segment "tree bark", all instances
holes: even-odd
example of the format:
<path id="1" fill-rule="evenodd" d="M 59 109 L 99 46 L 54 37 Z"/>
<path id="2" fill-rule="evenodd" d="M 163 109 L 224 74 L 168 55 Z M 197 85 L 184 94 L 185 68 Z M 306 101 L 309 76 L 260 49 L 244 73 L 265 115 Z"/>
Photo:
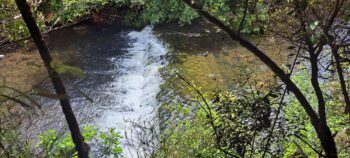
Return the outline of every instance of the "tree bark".
<path id="1" fill-rule="evenodd" d="M 44 63 L 47 70 L 56 92 L 59 95 L 67 96 L 66 90 L 62 81 L 58 73 L 52 68 L 51 63 L 53 60 L 45 43 L 42 37 L 39 29 L 36 23 L 29 6 L 25 0 L 15 0 L 18 8 L 20 10 L 22 17 L 25 22 L 34 41 L 39 51 L 41 57 Z M 89 150 L 89 145 L 85 144 L 84 139 L 80 131 L 80 129 L 69 100 L 68 97 L 64 98 L 65 99 L 60 99 L 60 103 L 67 122 L 70 130 L 73 141 L 75 145 L 75 148 L 78 153 L 79 158 L 88 158 Z"/>
<path id="2" fill-rule="evenodd" d="M 336 67 L 338 74 L 339 79 L 341 86 L 343 96 L 345 104 L 345 110 L 344 110 L 346 114 L 350 114 L 350 100 L 346 85 L 345 80 L 343 74 L 343 70 L 341 66 L 340 59 L 340 57 L 338 53 L 339 48 L 333 48 L 332 46 L 332 51 L 334 56 Z"/>
<path id="3" fill-rule="evenodd" d="M 322 48 L 319 48 L 317 52 L 313 52 L 313 50 L 309 50 L 310 55 L 311 71 L 311 83 L 318 101 L 318 114 L 320 118 L 321 121 L 326 122 L 326 118 L 325 103 L 324 97 L 318 79 L 319 79 L 318 72 L 319 74 L 318 61 L 318 56 L 317 54 L 322 51 Z"/>
<path id="4" fill-rule="evenodd" d="M 337 150 L 335 142 L 332 134 L 330 129 L 327 124 L 327 122 L 321 121 L 320 122 L 318 129 L 318 131 L 316 128 L 316 132 L 318 137 L 325 152 L 326 157 L 329 158 L 338 158 L 337 154 Z"/>
<path id="5" fill-rule="evenodd" d="M 345 103 L 345 107 L 344 112 L 348 114 L 350 114 L 350 100 L 348 92 L 346 86 L 345 80 L 343 74 L 343 70 L 341 67 L 340 56 L 338 52 L 339 50 L 339 45 L 337 45 L 335 41 L 335 37 L 329 33 L 329 30 L 331 30 L 332 24 L 333 24 L 341 9 L 345 1 L 346 0 L 336 0 L 334 7 L 331 12 L 330 16 L 329 16 L 325 26 L 323 29 L 323 33 L 325 34 L 327 38 L 325 39 L 331 47 L 332 54 L 334 55 L 335 62 L 338 75 L 341 86 L 342 91 Z"/>

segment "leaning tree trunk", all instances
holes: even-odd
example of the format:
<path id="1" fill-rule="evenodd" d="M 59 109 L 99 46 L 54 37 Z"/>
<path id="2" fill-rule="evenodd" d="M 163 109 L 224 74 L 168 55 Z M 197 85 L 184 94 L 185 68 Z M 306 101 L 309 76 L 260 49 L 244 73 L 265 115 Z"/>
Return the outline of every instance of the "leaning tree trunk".
<path id="1" fill-rule="evenodd" d="M 56 92 L 58 95 L 67 96 L 65 88 L 63 83 L 58 73 L 54 70 L 50 64 L 53 60 L 39 30 L 39 29 L 31 12 L 30 7 L 25 0 L 15 0 L 18 8 L 19 9 L 32 37 L 39 51 L 41 57 L 49 74 L 50 78 L 52 82 Z M 87 158 L 89 153 L 89 146 L 84 143 L 84 139 L 80 131 L 78 123 L 71 107 L 70 100 L 69 102 L 68 96 L 64 98 L 60 99 L 60 103 L 67 122 L 68 124 L 75 147 L 78 153 L 79 158 Z"/>
<path id="2" fill-rule="evenodd" d="M 345 110 L 344 110 L 346 114 L 350 114 L 350 100 L 346 85 L 343 73 L 343 70 L 341 66 L 340 59 L 340 55 L 338 53 L 338 48 L 332 48 L 332 52 L 333 52 L 337 70 L 340 83 L 345 104 Z"/>
<path id="3" fill-rule="evenodd" d="M 270 58 L 262 51 L 249 41 L 245 39 L 239 34 L 226 25 L 221 21 L 207 12 L 201 9 L 203 8 L 193 0 L 181 0 L 186 4 L 192 8 L 197 11 L 197 13 L 205 18 L 210 22 L 213 23 L 223 30 L 230 36 L 232 40 L 239 42 L 241 46 L 242 46 L 248 50 L 261 60 L 261 61 L 271 69 L 275 75 L 279 77 L 284 84 L 285 84 L 287 89 L 292 92 L 306 112 L 310 119 L 311 123 L 315 129 L 322 146 L 324 148 L 327 158 L 337 158 L 337 150 L 330 129 L 327 124 L 325 117 L 319 118 L 318 116 L 311 106 L 309 102 L 304 95 L 300 90 L 284 71 Z M 321 111 L 322 113 L 325 111 Z"/>

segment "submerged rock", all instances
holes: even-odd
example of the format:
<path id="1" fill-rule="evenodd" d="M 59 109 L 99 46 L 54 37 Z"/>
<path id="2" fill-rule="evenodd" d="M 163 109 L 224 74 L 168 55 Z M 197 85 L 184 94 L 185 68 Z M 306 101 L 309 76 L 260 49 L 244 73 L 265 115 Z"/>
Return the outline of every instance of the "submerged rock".
<path id="1" fill-rule="evenodd" d="M 204 52 L 202 55 L 206 57 L 208 56 L 209 52 Z"/>
<path id="2" fill-rule="evenodd" d="M 217 78 L 215 74 L 214 73 L 210 73 L 209 75 L 208 73 L 208 77 L 212 79 L 212 80 L 216 80 Z"/>

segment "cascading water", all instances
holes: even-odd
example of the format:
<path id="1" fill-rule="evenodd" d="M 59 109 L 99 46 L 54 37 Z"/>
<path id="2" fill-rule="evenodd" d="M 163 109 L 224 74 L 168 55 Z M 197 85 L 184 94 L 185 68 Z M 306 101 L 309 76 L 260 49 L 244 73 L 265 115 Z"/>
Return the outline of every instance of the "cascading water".
<path id="1" fill-rule="evenodd" d="M 115 131 L 119 131 L 124 138 L 121 139 L 121 145 L 123 149 L 122 157 L 148 157 L 143 148 L 139 146 L 135 146 L 141 139 L 136 131 L 140 131 L 140 128 L 135 128 L 134 124 L 143 125 L 147 121 L 147 127 L 154 125 L 153 128 L 157 131 L 156 118 L 157 109 L 159 104 L 156 97 L 160 90 L 160 86 L 163 82 L 159 70 L 167 65 L 166 57 L 167 49 L 164 43 L 157 39 L 153 32 L 152 27 L 147 27 L 140 31 L 134 31 L 129 28 L 114 25 L 108 26 L 98 26 L 82 25 L 52 33 L 49 43 L 52 44 L 52 50 L 57 52 L 70 54 L 76 65 L 84 71 L 85 75 L 84 79 L 65 78 L 65 84 L 68 90 L 73 109 L 80 125 L 83 127 L 86 125 L 94 125 L 101 131 L 105 131 L 111 128 L 115 128 Z M 36 135 L 48 129 L 54 129 L 62 133 L 67 130 L 65 119 L 57 100 L 43 98 L 39 101 L 44 105 L 42 111 L 45 114 L 27 123 L 36 125 L 25 129 L 25 133 Z M 158 135 L 149 135 L 142 132 L 142 137 L 151 141 L 157 145 L 157 141 Z M 99 151 L 91 142 L 92 153 L 95 157 L 99 157 Z M 42 89 L 52 90 L 52 84 L 42 84 Z M 86 96 L 92 100 L 92 103 Z M 87 95 L 82 95 L 82 92 Z"/>
<path id="2" fill-rule="evenodd" d="M 129 146 L 125 138 L 132 139 L 138 139 L 136 138 L 129 138 L 135 135 L 131 132 L 133 127 L 131 122 L 141 122 L 155 115 L 159 103 L 157 102 L 156 95 L 160 90 L 160 86 L 163 81 L 159 71 L 160 68 L 164 67 L 167 63 L 165 56 L 167 52 L 166 46 L 153 34 L 152 27 L 145 27 L 141 32 L 133 31 L 127 34 L 127 37 L 130 42 L 125 54 L 121 57 L 117 58 L 111 58 L 115 66 L 116 73 L 113 77 L 114 81 L 109 84 L 104 92 L 111 96 L 113 105 L 110 105 L 108 110 L 104 110 L 101 115 L 102 116 L 95 121 L 96 126 L 101 129 L 114 128 L 120 132 L 124 138 L 121 143 L 124 150 L 124 157 L 137 157 L 133 154 L 137 154 Z"/>

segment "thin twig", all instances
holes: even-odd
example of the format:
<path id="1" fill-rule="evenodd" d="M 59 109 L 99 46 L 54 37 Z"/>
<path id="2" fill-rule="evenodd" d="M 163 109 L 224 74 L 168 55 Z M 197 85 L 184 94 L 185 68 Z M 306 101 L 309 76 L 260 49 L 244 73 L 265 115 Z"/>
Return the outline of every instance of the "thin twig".
<path id="1" fill-rule="evenodd" d="M 241 32 L 243 28 L 244 22 L 247 14 L 248 8 L 248 4 L 249 0 L 245 0 L 245 6 L 244 13 L 239 26 L 238 31 L 239 32 Z"/>
<path id="2" fill-rule="evenodd" d="M 199 95 L 201 99 L 205 104 L 208 111 L 206 111 L 204 106 L 199 103 L 207 115 L 208 119 L 210 119 L 210 121 L 209 122 L 213 129 L 216 135 L 218 136 L 218 132 L 216 127 L 214 123 L 214 119 L 211 112 L 211 109 L 207 101 L 204 96 L 200 91 L 200 90 L 193 85 L 178 73 L 175 74 L 189 86 L 195 90 L 198 95 Z M 221 148 L 219 144 L 215 144 L 216 148 L 228 155 L 232 157 L 240 158 L 237 156 Z"/>
<path id="3" fill-rule="evenodd" d="M 301 140 L 303 142 L 307 145 L 315 152 L 321 156 L 324 157 L 326 156 L 324 155 L 319 151 L 312 146 L 312 145 L 302 138 L 296 134 L 294 134 L 294 136 Z"/>
<path id="4" fill-rule="evenodd" d="M 277 110 L 276 116 L 273 123 L 271 130 L 268 136 L 267 141 L 265 145 L 264 150 L 262 157 L 265 157 L 266 152 L 267 152 L 270 141 L 273 134 L 273 132 L 277 123 L 278 117 L 282 109 L 283 105 L 284 98 L 287 92 L 287 88 L 285 87 L 283 92 L 282 97 L 279 103 L 279 106 Z M 297 60 L 301 51 L 301 45 L 299 45 L 297 53 L 295 59 L 294 59 L 290 74 L 289 73 L 289 77 L 291 77 L 294 69 L 297 62 Z"/>

